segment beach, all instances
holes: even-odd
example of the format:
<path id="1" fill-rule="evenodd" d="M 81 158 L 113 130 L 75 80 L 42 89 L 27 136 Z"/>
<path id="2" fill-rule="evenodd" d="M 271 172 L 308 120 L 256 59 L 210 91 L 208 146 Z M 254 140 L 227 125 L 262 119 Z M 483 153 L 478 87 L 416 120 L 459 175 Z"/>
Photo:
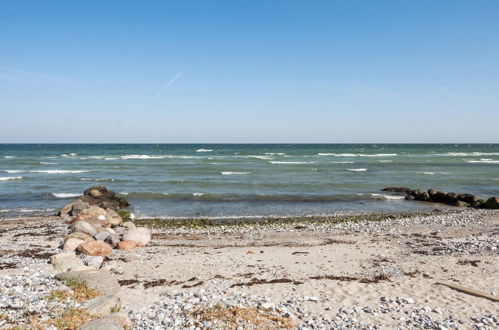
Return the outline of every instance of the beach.
<path id="1" fill-rule="evenodd" d="M 499 326 L 499 302 L 468 294 L 437 283 L 454 284 L 498 297 L 497 281 L 499 270 L 499 213 L 495 210 L 451 209 L 423 213 L 319 218 L 274 219 L 250 224 L 244 222 L 204 225 L 198 220 L 180 225 L 169 226 L 164 220 L 139 219 L 134 222 L 151 230 L 152 238 L 148 245 L 131 251 L 115 250 L 100 267 L 117 277 L 121 287 L 117 295 L 121 301 L 121 312 L 127 315 L 136 329 L 189 328 L 279 328 L 317 329 L 340 328 L 367 329 L 402 328 L 471 329 L 492 329 Z M 8 322 L 29 322 L 27 315 L 50 314 L 50 304 L 40 304 L 40 299 L 50 291 L 65 286 L 53 278 L 55 271 L 48 259 L 59 251 L 69 226 L 59 217 L 34 217 L 0 221 L 0 230 L 2 234 L 0 284 L 3 315 L 1 328 L 9 328 Z"/>

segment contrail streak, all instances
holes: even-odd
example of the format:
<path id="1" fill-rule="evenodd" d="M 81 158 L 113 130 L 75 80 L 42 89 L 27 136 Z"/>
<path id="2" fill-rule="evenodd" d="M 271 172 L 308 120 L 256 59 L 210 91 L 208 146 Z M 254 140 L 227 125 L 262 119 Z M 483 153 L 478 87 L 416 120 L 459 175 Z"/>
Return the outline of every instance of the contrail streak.
<path id="1" fill-rule="evenodd" d="M 175 81 L 178 78 L 183 74 L 181 73 L 177 73 L 174 77 L 169 80 L 165 85 L 157 94 L 155 98 L 157 98 L 161 96 Z"/>

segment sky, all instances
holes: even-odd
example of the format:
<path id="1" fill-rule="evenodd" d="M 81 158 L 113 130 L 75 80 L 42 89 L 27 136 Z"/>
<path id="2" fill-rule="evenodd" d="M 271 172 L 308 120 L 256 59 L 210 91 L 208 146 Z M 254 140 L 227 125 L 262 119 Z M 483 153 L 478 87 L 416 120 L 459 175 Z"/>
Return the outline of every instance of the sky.
<path id="1" fill-rule="evenodd" d="M 499 143 L 499 1 L 468 0 L 366 1 L 221 0 L 199 1 L 46 1 L 4 0 L 0 3 L 0 143 L 370 143 Z"/>

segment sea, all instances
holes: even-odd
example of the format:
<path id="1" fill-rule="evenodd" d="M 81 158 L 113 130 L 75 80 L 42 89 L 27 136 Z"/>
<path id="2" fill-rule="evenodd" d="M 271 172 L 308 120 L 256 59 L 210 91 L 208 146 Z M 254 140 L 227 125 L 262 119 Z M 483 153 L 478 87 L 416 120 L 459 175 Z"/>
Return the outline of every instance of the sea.
<path id="1" fill-rule="evenodd" d="M 430 188 L 461 193 L 470 193 L 485 197 L 499 196 L 499 144 L 0 144 L 0 218 L 52 214 L 93 185 L 103 185 L 127 197 L 137 218 L 166 218 L 269 217 L 429 211 L 441 206 L 422 202 L 406 201 L 400 195 L 382 192 L 382 188 L 389 186 L 403 186 L 425 190 Z"/>

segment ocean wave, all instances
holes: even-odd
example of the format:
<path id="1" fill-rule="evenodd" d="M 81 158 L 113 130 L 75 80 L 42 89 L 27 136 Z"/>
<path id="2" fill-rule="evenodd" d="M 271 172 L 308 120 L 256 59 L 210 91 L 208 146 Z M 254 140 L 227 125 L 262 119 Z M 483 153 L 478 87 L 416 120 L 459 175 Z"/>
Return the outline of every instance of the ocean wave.
<path id="1" fill-rule="evenodd" d="M 13 159 L 17 157 L 15 156 L 5 156 L 2 158 L 9 159 Z"/>
<path id="2" fill-rule="evenodd" d="M 479 160 L 470 160 L 466 162 L 471 163 L 476 163 L 493 164 L 499 164 L 499 160 L 483 159 Z"/>
<path id="3" fill-rule="evenodd" d="M 436 174 L 434 172 L 422 171 L 420 172 L 415 172 L 418 174 L 428 175 L 432 175 Z"/>
<path id="4" fill-rule="evenodd" d="M 71 153 L 69 154 L 62 154 L 59 156 L 64 157 L 72 157 L 77 156 L 77 153 Z"/>
<path id="5" fill-rule="evenodd" d="M 22 173 L 26 171 L 21 170 L 5 170 L 4 172 L 11 174 L 18 173 Z"/>
<path id="6" fill-rule="evenodd" d="M 473 152 L 469 153 L 463 152 L 447 152 L 449 153 L 440 154 L 436 154 L 434 155 L 441 156 L 460 157 L 467 157 L 486 156 L 499 156 L 499 152 Z"/>
<path id="7" fill-rule="evenodd" d="M 385 163 L 390 163 L 394 161 L 392 160 L 377 160 L 378 162 Z"/>
<path id="8" fill-rule="evenodd" d="M 346 169 L 344 170 L 355 172 L 364 172 L 368 170 L 365 168 L 352 168 L 350 169 Z"/>
<path id="9" fill-rule="evenodd" d="M 40 165 L 57 165 L 60 163 L 48 162 L 39 162 Z"/>
<path id="10" fill-rule="evenodd" d="M 391 157 L 399 155 L 395 153 L 389 153 L 369 154 L 358 153 L 357 154 L 351 153 L 318 153 L 319 156 L 326 156 L 345 157 Z"/>
<path id="11" fill-rule="evenodd" d="M 59 198 L 70 198 L 77 197 L 81 196 L 81 194 L 75 193 L 51 193 L 54 197 Z"/>
<path id="12" fill-rule="evenodd" d="M 313 164 L 317 162 L 296 161 L 270 161 L 271 164 Z"/>
<path id="13" fill-rule="evenodd" d="M 101 182 L 99 181 L 108 182 L 114 182 L 115 180 L 116 179 L 108 178 L 81 178 L 80 181 L 90 181 Z"/>
<path id="14" fill-rule="evenodd" d="M 354 164 L 354 162 L 352 161 L 334 161 L 329 163 L 336 164 Z"/>
<path id="15" fill-rule="evenodd" d="M 122 159 L 138 159 L 142 160 L 151 159 L 185 159 L 198 158 L 194 156 L 178 155 L 124 155 L 119 157 Z"/>
<path id="16" fill-rule="evenodd" d="M 27 213 L 46 212 L 52 212 L 56 210 L 55 208 L 34 209 L 32 209 L 22 208 L 20 209 L 0 209 L 0 213 Z"/>
<path id="17" fill-rule="evenodd" d="M 36 173 L 55 174 L 69 174 L 86 173 L 90 171 L 86 170 L 32 170 L 31 173 Z"/>
<path id="18" fill-rule="evenodd" d="M 214 150 L 212 149 L 197 149 L 196 152 L 211 152 Z"/>
<path id="19" fill-rule="evenodd" d="M 224 171 L 226 172 L 221 172 L 222 175 L 242 175 L 249 174 L 252 172 L 236 172 Z"/>
<path id="20" fill-rule="evenodd" d="M 282 156 L 286 155 L 286 153 L 278 152 L 266 152 L 265 155 L 276 156 Z"/>
<path id="21" fill-rule="evenodd" d="M 392 200 L 404 200 L 405 198 L 405 196 L 395 195 L 389 195 L 373 193 L 371 194 L 369 194 L 377 199 Z"/>
<path id="22" fill-rule="evenodd" d="M 21 176 L 17 176 L 15 177 L 0 177 L 0 181 L 16 180 L 21 180 L 25 177 Z"/>
<path id="23" fill-rule="evenodd" d="M 238 155 L 233 157 L 242 158 L 252 158 L 264 160 L 269 160 L 273 159 L 273 157 L 266 155 Z"/>
<path id="24" fill-rule="evenodd" d="M 364 200 L 369 200 L 373 201 L 380 200 L 396 200 L 403 199 L 403 196 L 393 195 L 371 194 L 349 194 L 327 195 L 289 195 L 285 194 L 281 195 L 249 194 L 229 194 L 201 193 L 197 192 L 193 193 L 169 193 L 139 192 L 120 193 L 126 195 L 128 199 L 144 199 L 176 201 L 193 201 L 216 202 L 346 202 Z"/>

